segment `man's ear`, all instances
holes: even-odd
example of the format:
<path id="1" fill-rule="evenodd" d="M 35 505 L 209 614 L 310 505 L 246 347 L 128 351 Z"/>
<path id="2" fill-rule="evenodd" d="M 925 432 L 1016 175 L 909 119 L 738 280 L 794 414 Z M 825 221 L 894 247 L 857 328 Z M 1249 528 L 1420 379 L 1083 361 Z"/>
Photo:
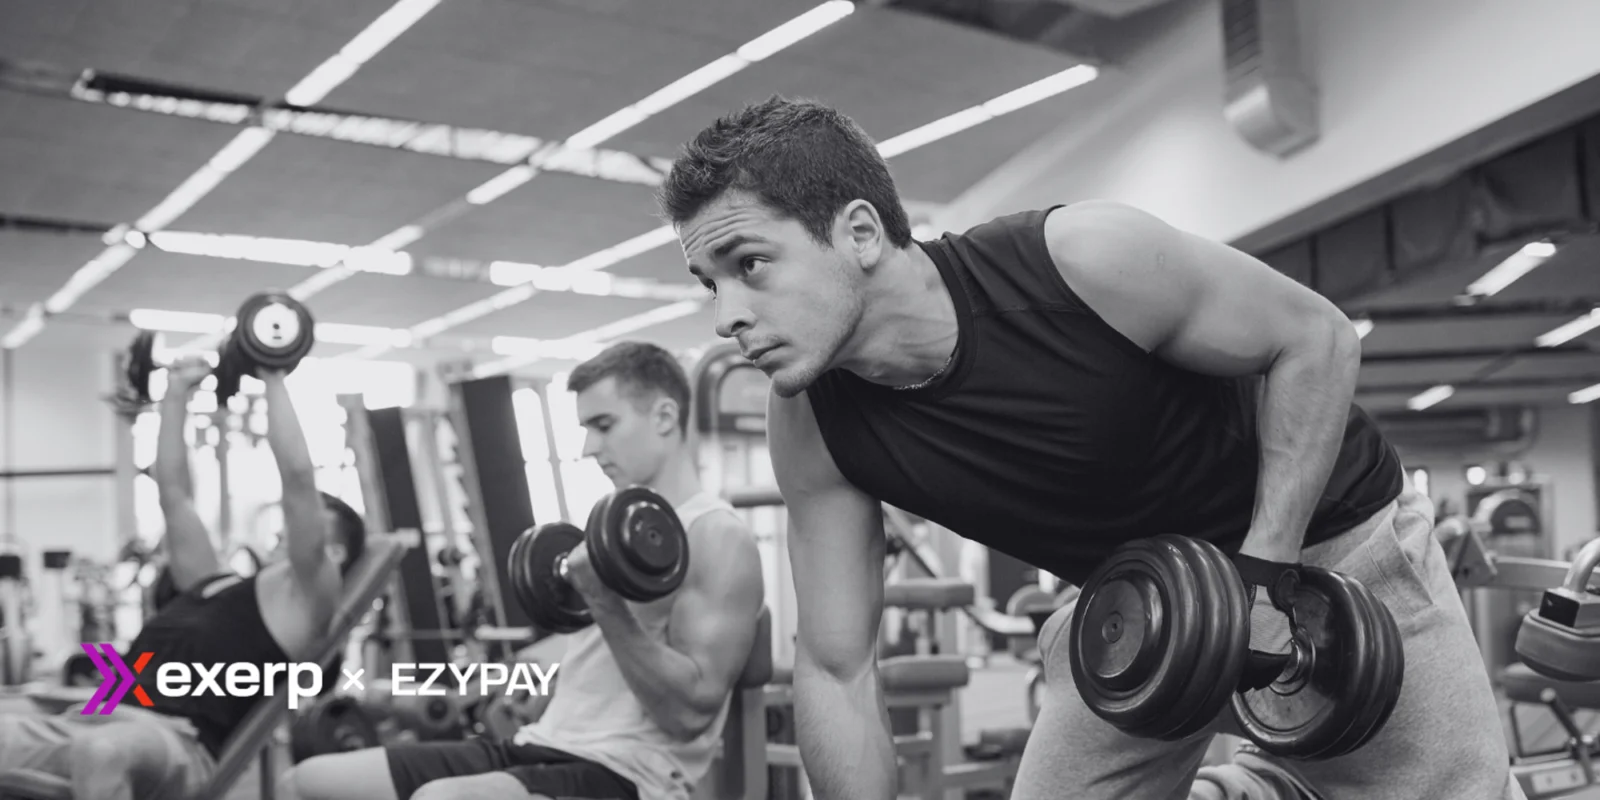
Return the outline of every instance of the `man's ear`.
<path id="1" fill-rule="evenodd" d="M 889 245 L 881 216 L 869 201 L 858 199 L 848 203 L 840 213 L 842 230 L 847 255 L 852 256 L 862 269 L 871 270 L 882 259 Z"/>
<path id="2" fill-rule="evenodd" d="M 659 435 L 666 436 L 677 432 L 679 411 L 679 404 L 674 400 L 665 396 L 657 398 L 652 407 L 651 417 L 653 430 Z"/>

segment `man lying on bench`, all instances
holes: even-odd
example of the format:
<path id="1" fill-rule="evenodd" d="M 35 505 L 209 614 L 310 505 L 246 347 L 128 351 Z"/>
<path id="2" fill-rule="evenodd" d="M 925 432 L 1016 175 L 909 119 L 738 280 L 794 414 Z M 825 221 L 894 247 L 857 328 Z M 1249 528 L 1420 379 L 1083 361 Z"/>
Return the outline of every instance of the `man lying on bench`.
<path id="1" fill-rule="evenodd" d="M 265 666 L 314 661 L 312 649 L 323 638 L 340 600 L 344 573 L 359 559 L 365 544 L 364 521 L 346 504 L 317 490 L 309 451 L 280 372 L 260 371 L 267 390 L 268 438 L 281 478 L 285 535 L 275 556 L 251 578 L 227 572 L 194 508 L 184 432 L 189 397 L 211 369 L 203 360 L 183 360 L 169 371 L 169 388 L 161 403 L 155 477 L 166 522 L 165 543 L 172 577 L 180 594 L 146 622 L 122 659 L 129 671 L 138 668 L 138 690 L 128 692 L 109 714 L 109 701 L 103 705 L 49 717 L 14 715 L 0 716 L 0 770 L 33 769 L 70 779 L 74 800 L 122 800 L 189 797 L 208 781 L 224 742 L 262 697 L 264 679 L 251 686 L 252 696 L 235 697 L 210 691 L 176 698 L 158 691 L 158 672 L 163 664 L 221 666 L 212 679 L 224 689 L 236 683 L 230 664 L 255 664 L 257 676 L 273 674 Z M 290 690 L 279 671 L 272 690 L 278 699 Z M 189 691 L 202 686 L 200 674 L 190 668 Z M 154 654 L 140 668 L 141 654 Z"/>

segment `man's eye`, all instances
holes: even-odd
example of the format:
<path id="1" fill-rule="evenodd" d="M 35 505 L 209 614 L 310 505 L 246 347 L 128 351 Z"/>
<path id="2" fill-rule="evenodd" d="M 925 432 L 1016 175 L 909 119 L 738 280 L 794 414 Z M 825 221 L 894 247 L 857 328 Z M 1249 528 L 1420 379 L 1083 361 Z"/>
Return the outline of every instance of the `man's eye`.
<path id="1" fill-rule="evenodd" d="M 754 256 L 749 256 L 740 260 L 740 267 L 742 272 L 748 274 L 767 262 L 765 259 Z"/>

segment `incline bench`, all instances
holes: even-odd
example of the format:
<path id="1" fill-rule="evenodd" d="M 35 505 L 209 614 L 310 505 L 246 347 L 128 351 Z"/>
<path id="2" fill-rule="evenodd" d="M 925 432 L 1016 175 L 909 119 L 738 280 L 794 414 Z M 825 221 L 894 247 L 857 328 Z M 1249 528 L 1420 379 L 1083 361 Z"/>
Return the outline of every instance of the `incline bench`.
<path id="1" fill-rule="evenodd" d="M 276 769 L 272 763 L 270 741 L 272 734 L 288 716 L 287 702 L 279 697 L 257 704 L 229 739 L 219 758 L 216 771 L 206 785 L 191 800 L 216 800 L 224 796 L 258 754 L 260 762 L 261 800 L 271 800 L 275 794 Z M 348 635 L 386 588 L 406 549 L 391 535 L 375 535 L 370 538 L 361 561 L 350 574 L 343 600 L 331 622 L 329 632 L 316 650 L 319 662 L 327 669 L 344 645 Z M 0 800 L 72 800 L 70 781 L 59 776 L 34 770 L 0 771 Z"/>

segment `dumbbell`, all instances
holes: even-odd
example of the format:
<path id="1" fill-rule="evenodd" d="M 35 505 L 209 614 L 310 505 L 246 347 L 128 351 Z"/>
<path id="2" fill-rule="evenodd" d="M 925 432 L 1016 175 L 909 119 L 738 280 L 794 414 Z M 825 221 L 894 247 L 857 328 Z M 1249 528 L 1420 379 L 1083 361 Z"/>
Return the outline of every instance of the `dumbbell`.
<path id="1" fill-rule="evenodd" d="M 381 743 L 377 723 L 356 699 L 346 696 L 332 696 L 317 699 L 295 716 L 290 729 L 290 753 L 292 762 L 297 764 L 313 756 L 353 751 L 377 746 Z"/>
<path id="2" fill-rule="evenodd" d="M 219 355 L 219 362 L 213 373 L 218 381 L 216 392 L 220 404 L 238 392 L 240 378 L 245 375 L 254 376 L 259 367 L 291 371 L 314 345 L 314 322 L 307 308 L 287 293 L 274 290 L 251 295 L 236 312 L 236 324 Z M 155 362 L 154 355 L 157 333 L 142 330 L 128 347 L 125 371 L 129 402 L 146 407 L 152 402 L 150 386 L 151 374 L 170 365 Z"/>
<path id="3" fill-rule="evenodd" d="M 358 696 L 351 696 L 361 707 L 364 715 L 381 729 L 387 721 L 397 730 L 411 733 L 418 741 L 430 741 L 459 738 L 463 724 L 465 699 L 456 694 L 394 694 L 392 682 L 387 679 L 377 679 L 367 683 Z M 450 691 L 441 681 L 435 688 Z"/>
<path id="4" fill-rule="evenodd" d="M 686 531 L 669 502 L 645 487 L 630 487 L 606 496 L 593 507 L 585 530 L 564 522 L 547 523 L 528 529 L 516 539 L 509 554 L 508 573 L 514 595 L 537 628 L 554 633 L 571 633 L 593 624 L 592 616 L 584 600 L 568 581 L 567 555 L 581 543 L 586 543 L 593 565 L 605 585 L 624 598 L 636 602 L 649 602 L 669 595 L 680 586 L 687 572 L 689 555 Z"/>
<path id="5" fill-rule="evenodd" d="M 1593 539 L 1583 546 L 1573 561 L 1561 586 L 1544 591 L 1538 608 L 1526 614 L 1517 634 L 1515 650 L 1529 668 L 1549 677 L 1566 681 L 1600 681 L 1600 593 L 1589 585 L 1600 558 L 1600 539 Z"/>
<path id="6" fill-rule="evenodd" d="M 261 368 L 291 372 L 314 346 L 314 320 L 305 305 L 283 291 L 270 290 L 252 295 L 240 306 L 235 316 L 236 324 L 221 352 L 217 369 L 217 396 L 220 404 L 237 392 L 242 376 L 258 377 Z"/>
<path id="7" fill-rule="evenodd" d="M 1294 759 L 1328 759 L 1357 750 L 1382 728 L 1398 701 L 1405 670 L 1399 629 L 1386 607 L 1358 580 L 1329 570 L 1302 564 L 1292 599 L 1292 654 L 1285 658 L 1250 652 L 1250 598 L 1234 564 L 1214 544 L 1181 536 L 1163 535 L 1124 544 L 1091 574 L 1076 602 L 1069 635 L 1069 658 L 1074 682 L 1088 707 L 1111 724 L 1138 737 L 1175 741 L 1203 730 L 1228 706 L 1245 735 L 1269 754 Z"/>

